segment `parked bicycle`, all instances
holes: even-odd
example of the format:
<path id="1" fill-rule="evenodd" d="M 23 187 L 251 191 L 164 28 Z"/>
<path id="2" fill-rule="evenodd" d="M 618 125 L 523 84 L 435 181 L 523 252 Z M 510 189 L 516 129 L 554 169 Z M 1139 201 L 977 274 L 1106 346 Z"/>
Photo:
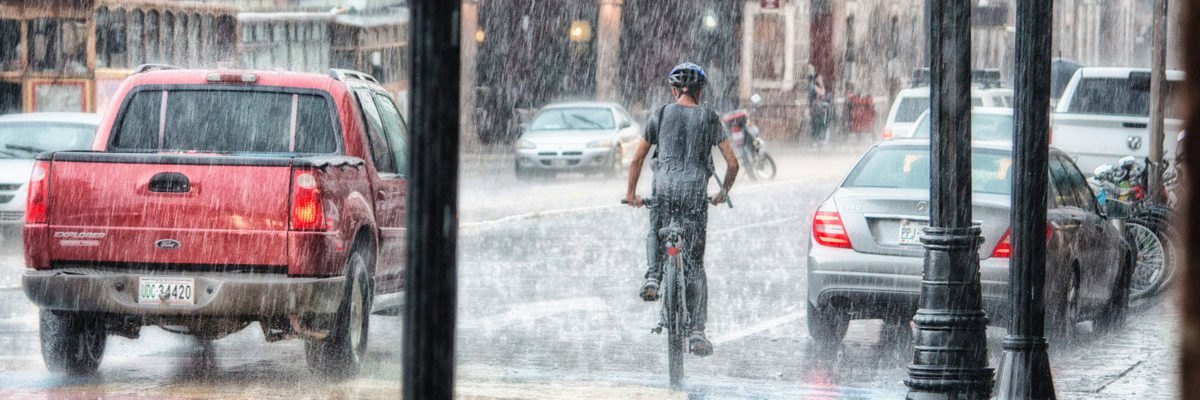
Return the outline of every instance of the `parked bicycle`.
<path id="1" fill-rule="evenodd" d="M 1127 237 L 1137 250 L 1137 261 L 1130 285 L 1132 299 L 1144 298 L 1156 294 L 1165 289 L 1173 276 L 1177 236 L 1171 223 L 1174 210 L 1169 205 L 1151 202 L 1146 191 L 1148 187 L 1148 160 L 1140 161 L 1129 155 L 1118 161 L 1118 165 L 1100 165 L 1093 172 L 1092 183 L 1100 189 L 1096 194 L 1100 201 L 1122 201 L 1132 206 L 1130 216 L 1124 223 Z M 1169 173 L 1164 173 L 1168 187 L 1172 184 Z M 1170 197 L 1164 192 L 1164 198 Z"/>

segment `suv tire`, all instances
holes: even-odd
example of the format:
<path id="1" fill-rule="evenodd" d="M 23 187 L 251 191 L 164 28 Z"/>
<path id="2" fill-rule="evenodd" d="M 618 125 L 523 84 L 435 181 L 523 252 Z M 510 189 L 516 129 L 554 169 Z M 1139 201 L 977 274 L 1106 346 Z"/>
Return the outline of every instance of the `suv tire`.
<path id="1" fill-rule="evenodd" d="M 339 380 L 354 376 L 360 368 L 366 355 L 369 321 L 373 289 L 367 272 L 369 263 L 367 252 L 362 246 L 348 257 L 346 269 L 347 273 L 345 291 L 337 312 L 333 317 L 328 336 L 322 340 L 310 339 L 305 341 L 306 360 L 311 370 L 324 378 Z"/>
<path id="2" fill-rule="evenodd" d="M 73 375 L 85 375 L 94 372 L 101 362 L 105 348 L 107 334 L 103 321 L 84 313 L 41 309 L 39 313 L 41 350 L 46 367 L 52 372 Z"/>

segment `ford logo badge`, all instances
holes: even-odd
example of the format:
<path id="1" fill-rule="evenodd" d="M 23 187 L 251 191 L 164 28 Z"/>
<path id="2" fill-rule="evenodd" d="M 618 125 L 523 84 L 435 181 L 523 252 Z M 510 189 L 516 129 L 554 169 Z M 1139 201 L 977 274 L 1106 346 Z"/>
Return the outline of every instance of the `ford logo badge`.
<path id="1" fill-rule="evenodd" d="M 181 247 L 181 243 L 179 241 L 172 239 L 160 239 L 155 242 L 155 246 L 161 249 L 166 250 L 173 250 L 177 249 Z"/>

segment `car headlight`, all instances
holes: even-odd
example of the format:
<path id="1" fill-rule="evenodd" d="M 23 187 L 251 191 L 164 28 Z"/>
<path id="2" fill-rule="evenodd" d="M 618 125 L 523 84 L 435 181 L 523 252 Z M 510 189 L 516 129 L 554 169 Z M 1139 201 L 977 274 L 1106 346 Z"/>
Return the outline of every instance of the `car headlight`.
<path id="1" fill-rule="evenodd" d="M 517 145 L 518 149 L 535 149 L 536 145 L 532 142 L 528 140 L 522 139 L 521 139 L 517 141 Z"/>
<path id="2" fill-rule="evenodd" d="M 613 146 L 613 142 L 608 139 L 602 139 L 598 140 L 592 141 L 587 144 L 587 148 L 610 148 Z"/>

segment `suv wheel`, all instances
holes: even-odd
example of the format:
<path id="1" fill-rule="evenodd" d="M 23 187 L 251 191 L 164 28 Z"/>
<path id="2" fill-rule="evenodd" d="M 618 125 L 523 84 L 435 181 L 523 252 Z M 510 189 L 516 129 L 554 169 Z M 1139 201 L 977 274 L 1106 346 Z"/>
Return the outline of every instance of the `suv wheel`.
<path id="1" fill-rule="evenodd" d="M 334 379 L 343 379 L 355 375 L 361 366 L 366 355 L 369 321 L 372 298 L 371 280 L 368 275 L 368 253 L 360 248 L 351 255 L 347 262 L 347 277 L 345 290 L 341 304 L 331 323 L 329 334 L 325 339 L 318 340 L 310 339 L 305 341 L 306 359 L 312 371 L 323 377 Z"/>
<path id="2" fill-rule="evenodd" d="M 39 312 L 41 349 L 46 367 L 53 372 L 74 375 L 84 375 L 94 372 L 101 362 L 105 348 L 107 334 L 102 320 L 94 319 L 88 314 L 76 312 L 47 310 L 43 309 Z"/>
<path id="3" fill-rule="evenodd" d="M 838 343 L 842 341 L 846 335 L 849 321 L 849 314 L 842 310 L 832 306 L 828 306 L 820 308 L 808 303 L 808 319 L 807 324 L 810 335 L 814 340 L 824 343 Z"/>

